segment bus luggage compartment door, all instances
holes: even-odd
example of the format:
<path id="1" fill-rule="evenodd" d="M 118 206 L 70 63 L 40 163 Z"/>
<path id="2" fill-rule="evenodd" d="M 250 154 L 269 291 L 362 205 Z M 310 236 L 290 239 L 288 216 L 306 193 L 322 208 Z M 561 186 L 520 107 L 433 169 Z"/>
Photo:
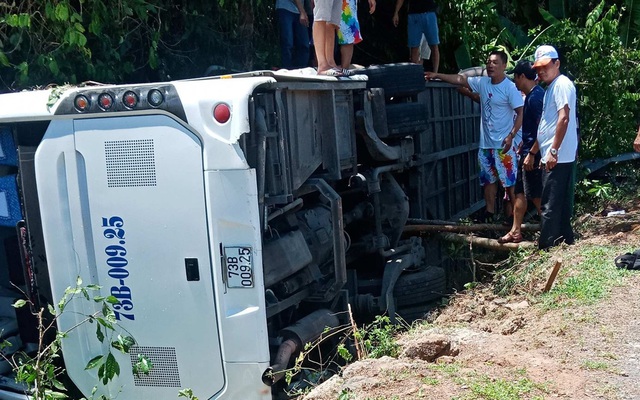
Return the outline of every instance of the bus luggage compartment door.
<path id="1" fill-rule="evenodd" d="M 216 315 L 204 193 L 202 151 L 200 140 L 185 128 L 167 116 L 154 115 L 53 121 L 36 153 L 36 178 L 53 293 L 57 303 L 67 287 L 75 285 L 77 277 L 81 277 L 84 285 L 93 284 L 101 286 L 100 295 L 116 297 L 121 302 L 113 306 L 122 335 L 129 334 L 138 342 L 128 355 L 111 349 L 120 365 L 120 378 L 109 385 L 104 394 L 127 399 L 145 398 L 174 399 L 180 388 L 190 388 L 201 397 L 209 398 L 222 389 L 225 383 Z M 88 361 L 108 350 L 108 338 L 103 345 L 96 337 L 96 323 L 83 323 L 61 341 L 67 371 L 78 387 L 88 396 L 97 381 L 95 369 L 85 370 Z M 60 330 L 68 329 L 98 310 L 95 302 L 77 299 L 70 303 L 58 322 Z M 131 371 L 139 353 L 146 356 L 154 365 L 149 375 L 134 375 Z"/>

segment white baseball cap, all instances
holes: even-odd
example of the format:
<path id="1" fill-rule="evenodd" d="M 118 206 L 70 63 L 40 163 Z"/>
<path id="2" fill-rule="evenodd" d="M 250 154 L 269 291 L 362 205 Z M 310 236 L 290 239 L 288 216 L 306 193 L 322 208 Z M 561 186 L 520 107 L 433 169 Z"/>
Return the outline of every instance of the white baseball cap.
<path id="1" fill-rule="evenodd" d="M 535 61 L 533 65 L 534 68 L 541 67 L 546 65 L 553 59 L 559 58 L 557 50 L 553 46 L 547 45 L 542 45 L 537 48 L 535 52 Z"/>

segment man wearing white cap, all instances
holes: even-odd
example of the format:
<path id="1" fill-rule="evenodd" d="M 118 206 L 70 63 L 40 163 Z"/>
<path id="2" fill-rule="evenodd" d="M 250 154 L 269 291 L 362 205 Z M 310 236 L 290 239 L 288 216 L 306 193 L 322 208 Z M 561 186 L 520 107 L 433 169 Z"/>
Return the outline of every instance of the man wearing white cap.
<path id="1" fill-rule="evenodd" d="M 536 48 L 534 67 L 538 74 L 539 79 L 548 85 L 544 98 L 542 115 L 538 129 L 537 141 L 532 149 L 533 153 L 539 148 L 542 157 L 543 183 L 541 215 L 541 231 L 538 245 L 540 249 L 545 249 L 563 242 L 571 244 L 575 241 L 571 223 L 573 172 L 577 149 L 576 94 L 575 87 L 568 77 L 560 73 L 560 63 L 558 53 L 554 47 L 547 45 Z"/>

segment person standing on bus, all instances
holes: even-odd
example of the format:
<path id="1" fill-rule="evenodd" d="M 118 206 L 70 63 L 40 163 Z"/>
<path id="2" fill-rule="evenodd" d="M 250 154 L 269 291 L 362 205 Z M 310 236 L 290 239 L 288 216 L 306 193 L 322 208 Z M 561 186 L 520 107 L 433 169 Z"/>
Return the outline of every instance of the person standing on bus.
<path id="1" fill-rule="evenodd" d="M 310 44 L 308 26 L 309 28 L 309 18 L 304 6 L 303 0 L 276 0 L 276 12 L 280 36 L 281 58 L 281 67 L 287 69 L 303 68 L 307 66 L 309 62 Z"/>
<path id="2" fill-rule="evenodd" d="M 409 0 L 408 7 L 408 46 L 410 50 L 410 61 L 417 64 L 423 63 L 420 56 L 420 45 L 423 34 L 431 51 L 431 59 L 433 72 L 438 73 L 440 57 L 439 50 L 439 33 L 437 17 L 436 13 L 437 7 L 435 0 Z M 395 10 L 392 19 L 393 24 L 397 27 L 399 23 L 399 12 L 404 3 L 404 0 L 396 0 Z"/>

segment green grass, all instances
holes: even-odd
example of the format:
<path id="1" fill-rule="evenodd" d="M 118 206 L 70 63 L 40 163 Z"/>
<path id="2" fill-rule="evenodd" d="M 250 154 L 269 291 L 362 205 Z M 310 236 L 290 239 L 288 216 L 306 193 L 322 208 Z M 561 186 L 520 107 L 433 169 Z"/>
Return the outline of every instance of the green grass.
<path id="1" fill-rule="evenodd" d="M 622 285 L 624 277 L 628 275 L 628 271 L 617 269 L 613 263 L 614 257 L 626 251 L 620 247 L 590 246 L 582 246 L 580 254 L 581 260 L 576 264 L 572 264 L 572 259 L 564 259 L 559 275 L 552 290 L 540 298 L 545 309 L 559 308 L 569 306 L 592 305 L 608 296 L 612 287 Z"/>
<path id="2" fill-rule="evenodd" d="M 446 364 L 429 364 L 428 367 L 430 370 L 442 373 L 446 375 L 455 375 L 459 373 L 460 372 L 461 364 L 456 362 L 452 363 Z"/>
<path id="3" fill-rule="evenodd" d="M 548 252 L 533 250 L 521 250 L 512 253 L 508 262 L 509 267 L 498 270 L 494 278 L 495 293 L 501 296 L 506 296 L 518 293 L 526 293 L 531 294 L 532 282 L 546 282 L 550 269 L 556 258 L 561 259 L 563 265 L 551 291 L 540 298 L 545 309 L 560 308 L 568 306 L 591 305 L 606 297 L 612 288 L 623 283 L 623 278 L 630 273 L 625 270 L 620 270 L 616 268 L 613 261 L 617 255 L 634 250 L 627 247 L 613 246 L 583 245 L 579 247 L 581 253 L 575 254 L 577 246 L 566 249 L 558 249 Z"/>
<path id="4" fill-rule="evenodd" d="M 537 383 L 528 378 L 526 369 L 523 368 L 512 370 L 513 379 L 493 378 L 486 375 L 480 375 L 472 371 L 465 371 L 461 369 L 461 364 L 457 363 L 450 364 L 437 364 L 429 365 L 428 368 L 433 371 L 444 375 L 444 379 L 449 379 L 459 385 L 467 388 L 469 392 L 461 397 L 457 397 L 458 400 L 539 400 L 544 398 L 542 395 L 548 392 L 546 384 Z M 431 385 L 438 385 L 440 380 L 430 377 L 424 377 L 421 382 Z"/>
<path id="5" fill-rule="evenodd" d="M 607 363 L 600 361 L 585 360 L 582 365 L 585 369 L 592 370 L 603 370 L 605 371 L 609 369 L 609 365 Z"/>
<path id="6" fill-rule="evenodd" d="M 432 386 L 435 386 L 439 384 L 439 383 L 438 379 L 431 377 L 423 377 L 421 380 L 422 383 Z"/>
<path id="7" fill-rule="evenodd" d="M 533 390 L 542 390 L 543 386 L 537 384 L 527 378 L 522 378 L 515 380 L 497 379 L 493 379 L 483 376 L 469 385 L 471 391 L 477 398 L 489 400 L 504 400 L 535 399 L 543 399 L 542 395 L 533 397 L 528 396 Z"/>

